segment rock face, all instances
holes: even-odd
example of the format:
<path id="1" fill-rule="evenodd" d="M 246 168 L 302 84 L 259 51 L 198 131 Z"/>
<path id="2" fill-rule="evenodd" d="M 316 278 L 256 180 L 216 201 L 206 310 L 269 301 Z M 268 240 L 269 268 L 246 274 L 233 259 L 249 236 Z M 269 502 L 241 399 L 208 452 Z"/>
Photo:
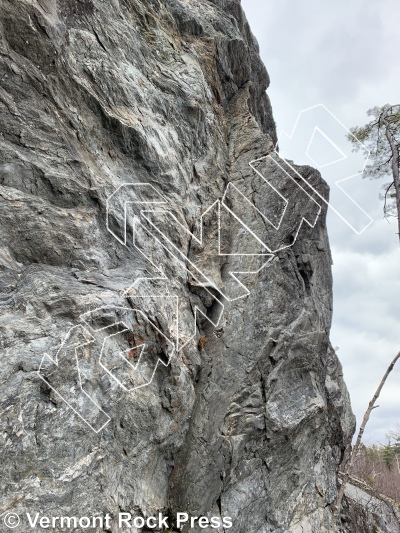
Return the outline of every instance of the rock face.
<path id="1" fill-rule="evenodd" d="M 355 426 L 339 362 L 328 341 L 332 307 L 330 257 L 324 206 L 316 193 L 328 197 L 327 186 L 315 170 L 286 163 L 273 151 L 277 135 L 266 90 L 270 81 L 238 1 L 128 0 L 2 0 L 1 9 L 0 301 L 1 391 L 0 422 L 2 441 L 0 513 L 16 512 L 27 528 L 26 512 L 55 516 L 92 516 L 127 512 L 146 517 L 162 512 L 172 518 L 178 511 L 193 516 L 231 517 L 234 533 L 325 532 L 330 524 L 338 471 Z M 138 531 L 113 524 L 111 529 L 97 527 L 92 531 Z"/>
<path id="2" fill-rule="evenodd" d="M 400 533 L 400 513 L 397 504 L 390 499 L 376 492 L 373 488 L 361 481 L 352 477 L 346 488 L 342 508 L 340 533 L 351 533 L 358 531 L 365 533 Z"/>

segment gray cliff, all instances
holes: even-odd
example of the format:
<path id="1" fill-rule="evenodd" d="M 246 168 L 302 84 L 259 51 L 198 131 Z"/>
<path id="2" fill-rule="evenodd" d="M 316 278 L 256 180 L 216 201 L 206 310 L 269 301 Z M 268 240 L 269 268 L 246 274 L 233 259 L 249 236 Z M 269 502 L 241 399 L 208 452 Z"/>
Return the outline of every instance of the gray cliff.
<path id="1" fill-rule="evenodd" d="M 332 308 L 331 259 L 325 222 L 326 208 L 316 192 L 328 198 L 328 188 L 316 170 L 283 162 L 273 150 L 276 143 L 275 125 L 266 91 L 270 79 L 259 57 L 258 49 L 238 0 L 1 0 L 0 128 L 0 345 L 1 349 L 0 404 L 1 454 L 0 514 L 17 513 L 27 528 L 25 513 L 35 511 L 48 515 L 88 516 L 124 512 L 146 517 L 158 513 L 232 517 L 233 528 L 205 529 L 222 533 L 325 532 L 331 524 L 331 510 L 337 491 L 337 474 L 354 430 L 354 420 L 339 361 L 329 343 Z M 114 526 L 108 531 L 138 531 Z"/>

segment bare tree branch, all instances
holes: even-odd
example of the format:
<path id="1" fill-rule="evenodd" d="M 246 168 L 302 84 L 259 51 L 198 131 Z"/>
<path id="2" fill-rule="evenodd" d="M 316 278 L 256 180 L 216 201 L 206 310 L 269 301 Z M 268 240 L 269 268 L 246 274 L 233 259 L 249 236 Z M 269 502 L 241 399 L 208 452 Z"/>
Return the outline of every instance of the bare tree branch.
<path id="1" fill-rule="evenodd" d="M 384 214 L 386 219 L 387 213 L 387 196 L 389 192 L 392 187 L 393 185 L 394 187 L 394 182 L 392 182 L 387 188 L 384 195 Z"/>
<path id="2" fill-rule="evenodd" d="M 399 166 L 399 148 L 396 144 L 388 126 L 387 125 L 385 133 L 392 152 L 393 158 L 391 162 L 392 173 L 396 196 L 396 205 L 398 216 L 398 235 L 400 240 L 400 189 Z M 384 116 L 384 122 L 386 119 Z"/>
<path id="3" fill-rule="evenodd" d="M 400 135 L 400 104 L 391 105 L 387 104 L 381 107 L 375 107 L 368 110 L 367 115 L 373 118 L 367 125 L 356 127 L 351 130 L 353 137 L 360 137 L 359 144 L 354 142 L 350 134 L 348 138 L 353 144 L 356 150 L 360 149 L 360 143 L 366 143 L 370 150 L 370 161 L 365 170 L 365 175 L 371 178 L 382 178 L 388 173 L 392 174 L 393 184 L 395 191 L 394 195 L 398 221 L 398 235 L 400 243 L 400 180 L 399 176 L 400 170 L 400 143 L 399 139 Z M 388 197 L 386 192 L 385 197 L 384 209 L 385 219 L 388 214 L 388 206 L 387 201 Z"/>
<path id="4" fill-rule="evenodd" d="M 342 481 L 333 510 L 333 519 L 331 529 L 331 533 L 335 532 L 338 517 L 347 482 L 348 482 L 354 462 L 360 447 L 363 434 L 370 417 L 370 415 L 386 381 L 389 375 L 393 369 L 396 363 L 400 358 L 400 351 L 392 361 L 386 371 L 375 393 L 372 398 L 364 415 L 359 431 L 356 442 L 352 450 L 343 472 L 342 477 Z"/>

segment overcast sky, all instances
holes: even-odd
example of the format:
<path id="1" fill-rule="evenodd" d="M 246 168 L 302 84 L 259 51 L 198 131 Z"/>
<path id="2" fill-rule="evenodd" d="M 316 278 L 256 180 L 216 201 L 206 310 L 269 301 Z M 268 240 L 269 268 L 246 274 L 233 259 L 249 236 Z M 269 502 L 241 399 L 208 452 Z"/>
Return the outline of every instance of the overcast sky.
<path id="1" fill-rule="evenodd" d="M 333 2 L 317 0 L 241 0 L 251 26 L 259 42 L 261 55 L 271 77 L 271 85 L 268 90 L 278 128 L 292 134 L 298 112 L 321 103 L 347 128 L 365 123 L 368 119 L 366 112 L 371 106 L 400 103 L 400 3 L 396 0 L 337 0 Z M 356 233 L 331 210 L 327 221 L 334 263 L 334 313 L 331 340 L 337 346 L 358 424 L 388 364 L 400 349 L 400 251 L 395 218 L 389 224 L 383 217 L 379 195 L 383 182 L 353 178 L 344 185 L 347 192 L 365 212 L 353 204 L 352 218 L 344 197 L 334 183 L 353 168 L 355 174 L 365 162 L 360 154 L 355 160 L 348 146 L 343 146 L 345 129 L 320 107 L 302 117 L 291 143 L 283 136 L 280 146 L 282 155 L 300 164 L 311 164 L 301 140 L 309 137 L 313 121 L 334 144 L 327 144 L 321 136 L 315 136 L 313 148 L 307 153 L 321 166 L 336 159 L 332 154 L 337 146 L 348 158 L 345 164 L 333 164 L 320 169 L 323 176 L 329 183 L 339 210 L 343 199 L 343 215 L 360 234 Z M 364 437 L 365 443 L 384 442 L 386 433 L 400 425 L 400 365 L 391 375 L 373 413 Z M 369 220 L 374 222 L 362 232 Z"/>

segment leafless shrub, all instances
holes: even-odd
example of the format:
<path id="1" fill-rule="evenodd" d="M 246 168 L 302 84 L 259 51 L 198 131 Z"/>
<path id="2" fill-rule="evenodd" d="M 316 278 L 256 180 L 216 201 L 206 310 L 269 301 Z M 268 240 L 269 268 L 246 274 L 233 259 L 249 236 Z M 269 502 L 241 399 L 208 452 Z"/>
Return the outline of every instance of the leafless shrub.
<path id="1" fill-rule="evenodd" d="M 389 443 L 385 445 L 363 446 L 359 451 L 353 465 L 352 476 L 363 480 L 380 493 L 390 498 L 400 504 L 400 456 L 397 452 L 397 448 Z"/>

